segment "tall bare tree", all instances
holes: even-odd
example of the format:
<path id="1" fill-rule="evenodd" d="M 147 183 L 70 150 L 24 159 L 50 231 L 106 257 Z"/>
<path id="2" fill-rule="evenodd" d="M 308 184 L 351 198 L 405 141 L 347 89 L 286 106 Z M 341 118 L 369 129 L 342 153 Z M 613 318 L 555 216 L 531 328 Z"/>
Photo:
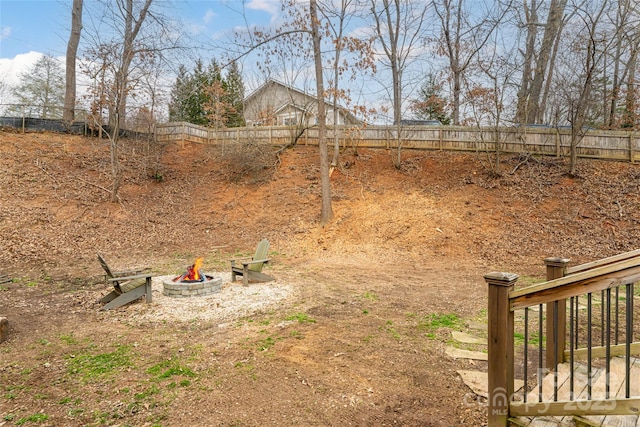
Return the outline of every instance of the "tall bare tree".
<path id="1" fill-rule="evenodd" d="M 77 54 L 82 28 L 82 18 L 83 0 L 73 0 L 72 9 L 71 30 L 66 53 L 65 92 L 63 120 L 69 124 L 74 121 L 75 115 L 76 87 L 76 62 Z"/>
<path id="2" fill-rule="evenodd" d="M 524 3 L 527 8 L 526 21 L 527 33 L 527 42 L 524 56 L 523 75 L 518 96 L 515 121 L 521 123 L 537 123 L 545 113 L 540 108 L 540 101 L 545 81 L 548 77 L 550 60 L 555 42 L 561 31 L 567 0 L 551 0 L 546 21 L 543 25 L 544 31 L 540 47 L 536 51 L 536 39 L 538 28 L 541 24 L 537 22 L 538 18 L 538 10 L 543 2 L 537 0 L 531 0 L 530 4 Z"/>
<path id="3" fill-rule="evenodd" d="M 593 99 L 592 95 L 598 67 L 602 66 L 605 53 L 608 49 L 608 44 L 613 43 L 602 36 L 603 32 L 602 26 L 605 14 L 609 5 L 609 0 L 603 0 L 598 4 L 587 0 L 576 6 L 576 16 L 582 24 L 582 28 L 572 45 L 581 54 L 577 59 L 578 64 L 572 74 L 577 76 L 571 89 L 567 90 L 568 118 L 571 125 L 570 158 L 569 175 L 575 175 L 577 164 L 577 149 L 585 134 L 585 128 L 590 118 L 588 113 L 594 109 L 594 105 L 602 105 Z"/>
<path id="4" fill-rule="evenodd" d="M 332 208 L 330 186 L 328 151 L 328 146 L 326 136 L 326 117 L 324 95 L 324 87 L 321 44 L 320 23 L 318 18 L 317 5 L 316 0 L 310 0 L 309 4 L 311 27 L 311 34 L 313 49 L 314 63 L 316 82 L 316 88 L 318 100 L 317 110 L 318 122 L 318 132 L 320 159 L 320 170 L 321 184 L 322 202 L 320 222 L 323 225 L 327 224 L 334 216 Z"/>
<path id="5" fill-rule="evenodd" d="M 393 164 L 399 168 L 401 163 L 403 94 L 403 75 L 407 67 L 416 57 L 417 50 L 424 45 L 424 37 L 423 30 L 426 23 L 426 14 L 429 7 L 429 2 L 411 0 L 371 0 L 371 14 L 373 18 L 375 27 L 375 35 L 385 59 L 383 65 L 391 69 L 392 79 L 392 90 L 393 118 L 396 128 L 397 150 L 397 156 Z"/>
<path id="6" fill-rule="evenodd" d="M 62 115 L 60 109 L 64 99 L 64 71 L 62 66 L 56 58 L 50 55 L 44 55 L 38 59 L 34 65 L 18 75 L 19 81 L 18 85 L 12 88 L 12 94 L 17 101 L 18 105 L 8 109 L 13 113 L 17 113 L 21 115 L 29 115 L 34 114 L 42 118 L 55 118 L 59 119 Z"/>
<path id="7" fill-rule="evenodd" d="M 328 81 L 328 91 L 332 101 L 333 125 L 338 127 L 341 107 L 341 103 L 351 104 L 350 89 L 343 89 L 342 80 L 345 76 L 351 81 L 355 80 L 357 71 L 365 73 L 376 70 L 371 45 L 372 39 L 355 37 L 348 35 L 349 27 L 354 16 L 358 11 L 358 4 L 356 0 L 341 0 L 337 2 L 329 2 L 319 5 L 319 12 L 327 23 L 326 27 L 331 36 L 333 55 L 327 55 L 332 68 L 332 75 Z M 339 133 L 334 130 L 334 147 L 331 166 L 337 167 L 339 159 Z"/>
<path id="8" fill-rule="evenodd" d="M 323 24 L 318 13 L 318 5 L 316 0 L 310 0 L 308 8 L 293 0 L 283 0 L 283 7 L 289 19 L 274 30 L 251 30 L 244 34 L 237 34 L 237 41 L 241 51 L 233 60 L 235 61 L 251 52 L 262 49 L 266 57 L 279 54 L 284 51 L 293 52 L 304 55 L 311 53 L 313 57 L 316 86 L 317 115 L 320 162 L 320 177 L 322 205 L 320 215 L 320 223 L 325 226 L 333 217 L 333 210 L 331 204 L 331 185 L 329 174 L 328 146 L 326 136 L 327 125 L 326 120 L 324 79 L 322 62 L 323 58 L 322 43 Z"/>
<path id="9" fill-rule="evenodd" d="M 155 0 L 101 0 L 92 5 L 96 15 L 92 16 L 95 27 L 88 30 L 90 37 L 86 54 L 87 69 L 91 75 L 99 76 L 99 87 L 92 88 L 101 104 L 95 111 L 101 112 L 105 107 L 108 113 L 111 164 L 113 179 L 111 194 L 111 201 L 117 201 L 122 178 L 119 150 L 120 131 L 125 126 L 128 102 L 129 98 L 140 91 L 141 87 L 151 87 L 145 83 L 145 78 L 156 71 L 161 65 L 165 52 L 175 49 L 176 40 L 171 21 L 152 8 Z"/>
<path id="10" fill-rule="evenodd" d="M 614 79 L 614 83 L 618 83 L 619 87 L 615 85 L 611 96 L 610 123 L 611 127 L 618 121 L 616 115 L 618 97 L 621 93 L 621 85 L 625 85 L 625 106 L 623 114 L 619 121 L 620 126 L 627 128 L 633 128 L 638 124 L 637 119 L 639 114 L 638 107 L 638 91 L 636 76 L 638 69 L 638 62 L 640 58 L 640 3 L 630 0 L 619 0 L 618 5 L 621 24 L 617 25 L 617 36 L 615 64 L 622 62 L 623 71 L 618 79 Z M 623 52 L 627 54 L 625 59 Z"/>
<path id="11" fill-rule="evenodd" d="M 464 0 L 434 0 L 435 11 L 440 21 L 439 51 L 448 58 L 450 74 L 452 83 L 452 117 L 454 125 L 460 125 L 460 112 L 463 77 L 475 58 L 487 44 L 490 38 L 504 17 L 510 6 L 510 2 L 503 4 L 499 1 L 493 1 L 489 3 L 482 1 L 474 1 L 470 3 Z"/>

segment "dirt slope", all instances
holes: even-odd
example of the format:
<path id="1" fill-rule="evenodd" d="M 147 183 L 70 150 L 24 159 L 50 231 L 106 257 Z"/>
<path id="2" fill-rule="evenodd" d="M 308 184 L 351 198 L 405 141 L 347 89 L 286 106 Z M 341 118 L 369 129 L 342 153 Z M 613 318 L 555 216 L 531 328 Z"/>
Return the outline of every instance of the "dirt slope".
<path id="1" fill-rule="evenodd" d="M 319 425 L 411 425 L 422 426 L 481 425 L 486 421 L 484 403 L 460 382 L 456 369 L 483 368 L 482 363 L 450 359 L 443 353 L 451 332 L 484 320 L 487 290 L 481 275 L 497 270 L 541 277 L 543 257 L 560 256 L 583 262 L 637 248 L 640 235 L 640 168 L 630 164 L 580 160 L 577 177 L 566 177 L 567 166 L 559 159 L 505 157 L 500 178 L 490 178 L 475 154 L 405 151 L 402 170 L 393 169 L 389 150 L 347 150 L 332 177 L 334 221 L 322 229 L 317 222 L 320 206 L 317 148 L 300 146 L 283 153 L 277 169 L 265 170 L 260 183 L 247 178 L 229 183 L 229 167 L 215 148 L 195 144 L 151 145 L 130 141 L 122 152 L 125 176 L 118 203 L 109 202 L 110 168 L 107 141 L 41 133 L 23 135 L 0 131 L 0 272 L 16 278 L 0 288 L 0 314 L 11 319 L 10 340 L 0 345 L 0 425 L 40 417 L 41 425 Z M 237 252 L 249 252 L 260 238 L 269 237 L 276 281 L 295 289 L 286 301 L 235 320 L 169 322 L 138 320 L 137 313 L 152 310 L 140 302 L 105 314 L 94 301 L 106 291 L 94 252 L 101 251 L 115 266 L 152 265 L 157 275 L 177 273 L 197 256 L 204 256 L 209 269 L 227 270 L 227 259 Z M 456 321 L 448 329 L 435 327 L 432 321 L 450 313 Z M 108 355 L 112 363 L 103 372 L 94 366 Z"/>

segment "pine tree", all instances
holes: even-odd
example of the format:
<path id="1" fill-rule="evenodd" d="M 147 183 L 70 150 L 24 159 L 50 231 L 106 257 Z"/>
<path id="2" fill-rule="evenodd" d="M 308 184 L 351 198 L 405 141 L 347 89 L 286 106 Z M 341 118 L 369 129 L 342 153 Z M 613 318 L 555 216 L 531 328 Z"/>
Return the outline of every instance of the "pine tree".
<path id="1" fill-rule="evenodd" d="M 411 109 L 420 119 L 437 120 L 446 125 L 450 124 L 451 119 L 446 112 L 446 100 L 441 96 L 442 85 L 437 82 L 436 78 L 433 74 L 429 74 L 419 91 L 419 98 L 411 101 Z"/>
<path id="2" fill-rule="evenodd" d="M 172 89 L 169 107 L 169 116 L 171 121 L 186 121 L 194 124 L 216 128 L 229 127 L 237 127 L 245 125 L 243 114 L 244 86 L 240 72 L 236 63 L 232 64 L 225 77 L 219 64 L 216 60 L 212 60 L 205 70 L 202 60 L 198 60 L 192 73 L 188 73 L 185 67 L 181 66 L 178 71 L 178 75 Z"/>
<path id="3" fill-rule="evenodd" d="M 185 66 L 180 64 L 177 77 L 171 92 L 171 97 L 169 105 L 169 121 L 188 121 L 185 111 L 185 100 L 188 96 L 188 88 L 190 77 Z"/>
<path id="4" fill-rule="evenodd" d="M 244 117 L 244 86 L 240 70 L 236 62 L 233 62 L 230 66 L 223 84 L 225 91 L 225 102 L 231 107 L 227 115 L 227 127 L 242 127 L 246 125 Z"/>

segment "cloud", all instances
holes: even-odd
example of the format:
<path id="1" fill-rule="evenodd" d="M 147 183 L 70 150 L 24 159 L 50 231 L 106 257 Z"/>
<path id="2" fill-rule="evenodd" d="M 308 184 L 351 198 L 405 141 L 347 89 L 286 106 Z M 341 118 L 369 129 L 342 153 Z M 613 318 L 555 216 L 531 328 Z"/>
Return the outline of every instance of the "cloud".
<path id="1" fill-rule="evenodd" d="M 0 27 L 0 40 L 3 40 L 7 38 L 11 35 L 12 29 L 12 27 L 4 26 L 5 27 Z"/>
<path id="2" fill-rule="evenodd" d="M 17 85 L 19 81 L 19 75 L 25 72 L 35 64 L 43 55 L 43 53 L 31 51 L 31 52 L 17 55 L 13 58 L 0 58 L 0 78 L 6 83 L 11 86 Z"/>
<path id="3" fill-rule="evenodd" d="M 215 11 L 214 13 L 211 9 L 207 9 L 203 18 L 203 21 L 205 24 L 209 24 L 216 16 Z"/>
<path id="4" fill-rule="evenodd" d="M 272 0 L 251 0 L 247 5 L 248 9 L 267 12 L 271 15 L 273 20 L 278 14 L 280 9 L 280 3 L 276 1 Z"/>

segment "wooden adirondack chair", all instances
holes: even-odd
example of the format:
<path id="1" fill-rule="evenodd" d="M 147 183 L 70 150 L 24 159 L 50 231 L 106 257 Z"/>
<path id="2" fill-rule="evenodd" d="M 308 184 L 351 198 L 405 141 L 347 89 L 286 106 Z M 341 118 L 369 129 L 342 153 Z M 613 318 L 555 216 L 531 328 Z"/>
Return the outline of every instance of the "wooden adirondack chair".
<path id="1" fill-rule="evenodd" d="M 99 261 L 106 273 L 107 282 L 111 283 L 114 288 L 111 292 L 99 300 L 100 303 L 105 304 L 102 308 L 104 310 L 120 307 L 141 297 L 146 295 L 146 303 L 152 302 L 152 294 L 151 279 L 152 275 L 149 268 L 125 270 L 123 271 L 112 271 L 100 253 L 97 256 Z"/>
<path id="2" fill-rule="evenodd" d="M 243 278 L 243 285 L 248 286 L 249 279 L 250 281 L 266 282 L 275 280 L 275 278 L 261 272 L 263 267 L 263 266 L 271 260 L 267 256 L 270 244 L 267 239 L 263 239 L 258 243 L 254 257 L 247 257 L 231 259 L 232 281 L 235 281 L 237 275 L 241 275 Z"/>

